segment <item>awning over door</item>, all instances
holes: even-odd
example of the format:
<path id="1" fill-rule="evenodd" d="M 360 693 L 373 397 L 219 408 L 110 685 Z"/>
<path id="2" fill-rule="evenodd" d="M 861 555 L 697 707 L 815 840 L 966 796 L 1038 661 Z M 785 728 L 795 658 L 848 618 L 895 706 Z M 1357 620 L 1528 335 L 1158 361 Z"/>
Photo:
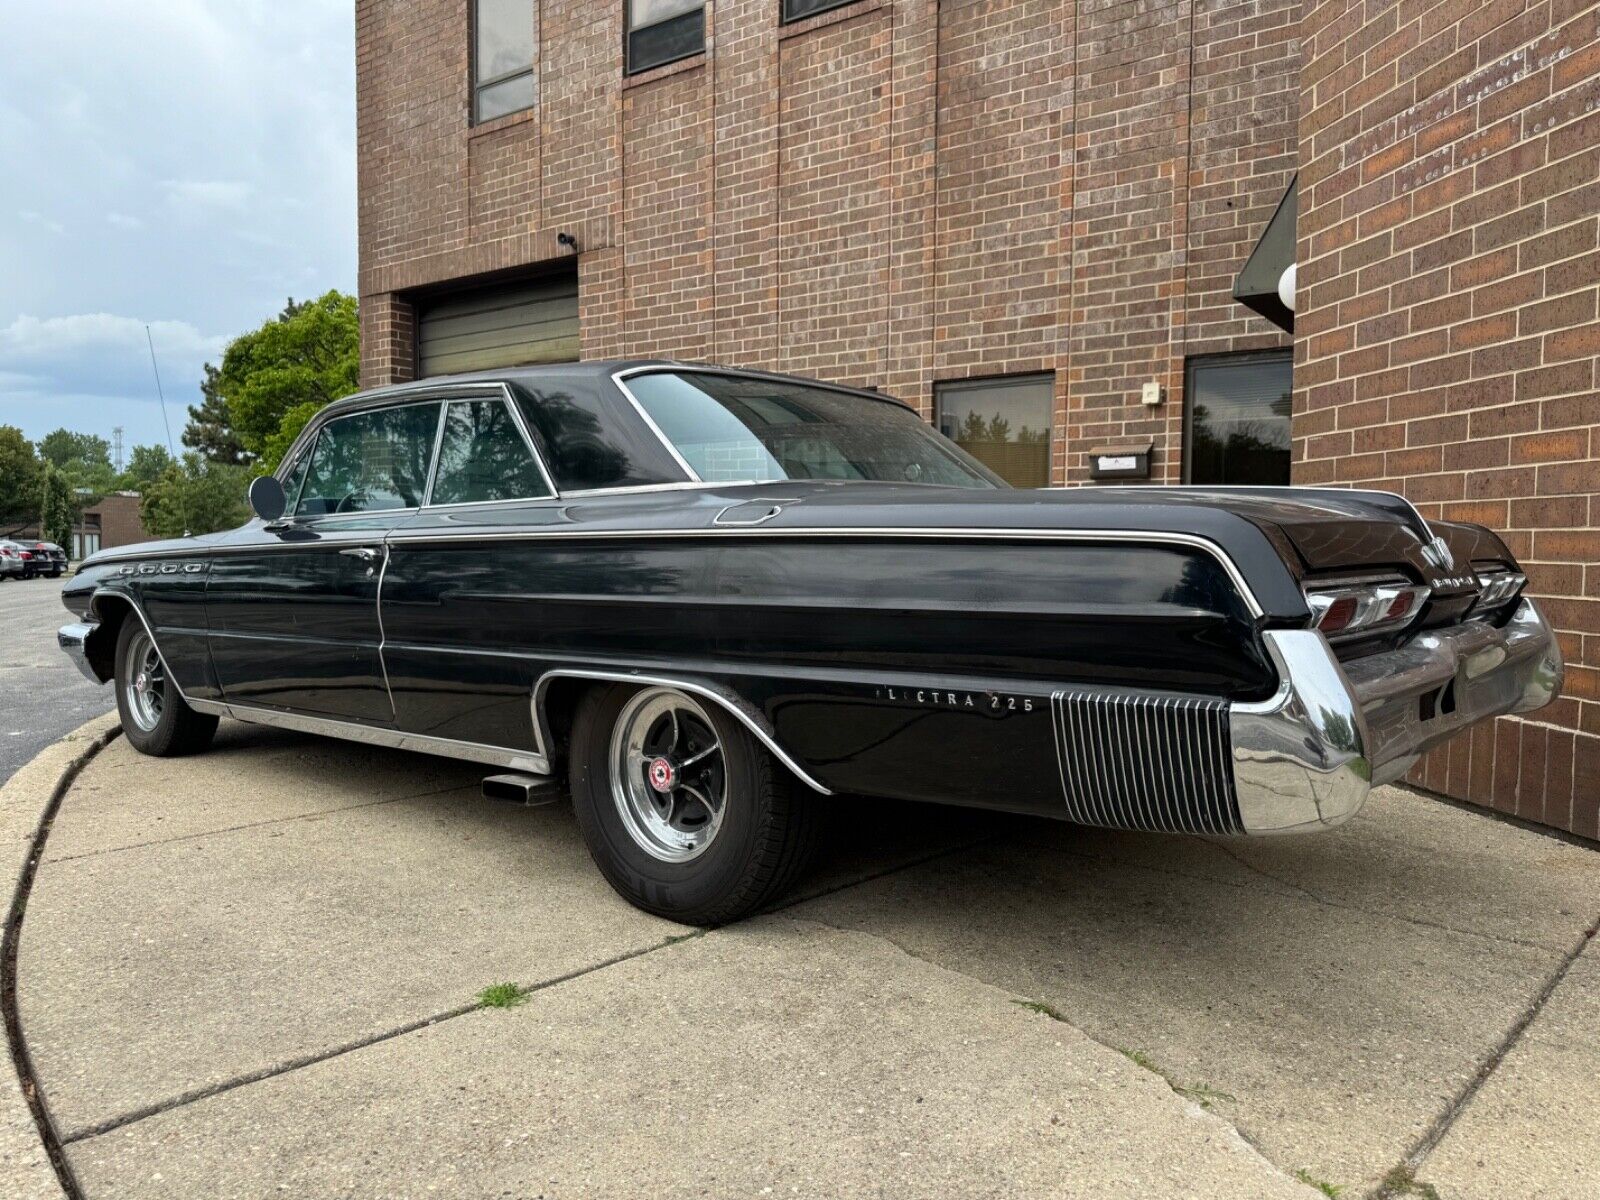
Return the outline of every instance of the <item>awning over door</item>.
<path id="1" fill-rule="evenodd" d="M 1233 298 L 1281 328 L 1292 333 L 1294 328 L 1293 306 L 1297 210 L 1297 177 L 1290 181 L 1288 188 L 1236 281 L 1233 291 Z M 1282 286 L 1286 273 L 1291 273 L 1286 287 Z"/>
<path id="2" fill-rule="evenodd" d="M 423 377 L 528 364 L 576 361 L 579 357 L 579 320 L 577 274 L 569 273 L 537 280 L 493 285 L 449 294 L 419 304 L 418 329 L 418 374 Z"/>

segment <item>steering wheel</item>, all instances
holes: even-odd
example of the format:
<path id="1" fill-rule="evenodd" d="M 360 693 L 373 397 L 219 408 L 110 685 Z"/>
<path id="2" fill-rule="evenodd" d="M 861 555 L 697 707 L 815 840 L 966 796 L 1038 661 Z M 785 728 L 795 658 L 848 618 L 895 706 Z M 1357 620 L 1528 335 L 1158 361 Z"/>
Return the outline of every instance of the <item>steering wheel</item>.
<path id="1" fill-rule="evenodd" d="M 362 511 L 358 506 L 362 494 L 356 491 L 345 495 L 338 503 L 333 510 L 335 514 L 352 513 Z"/>

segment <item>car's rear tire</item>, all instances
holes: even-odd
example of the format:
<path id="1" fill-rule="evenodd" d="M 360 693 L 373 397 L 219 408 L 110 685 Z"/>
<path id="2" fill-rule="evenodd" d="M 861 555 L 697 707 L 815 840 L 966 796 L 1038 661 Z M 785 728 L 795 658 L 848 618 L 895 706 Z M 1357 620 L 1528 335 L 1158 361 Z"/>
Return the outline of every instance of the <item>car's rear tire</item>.
<path id="1" fill-rule="evenodd" d="M 686 924 L 713 926 L 741 918 L 767 905 L 790 888 L 811 859 L 819 839 L 820 814 L 814 802 L 745 727 L 714 702 L 672 687 L 615 685 L 592 689 L 583 696 L 574 718 L 569 766 L 570 789 L 578 822 L 594 862 L 621 897 L 645 911 Z"/>
<path id="2" fill-rule="evenodd" d="M 202 751 L 209 745 L 219 724 L 217 716 L 197 713 L 182 698 L 143 622 L 131 615 L 124 620 L 118 632 L 113 683 L 122 729 L 130 744 L 141 753 L 159 757 L 178 756 Z"/>

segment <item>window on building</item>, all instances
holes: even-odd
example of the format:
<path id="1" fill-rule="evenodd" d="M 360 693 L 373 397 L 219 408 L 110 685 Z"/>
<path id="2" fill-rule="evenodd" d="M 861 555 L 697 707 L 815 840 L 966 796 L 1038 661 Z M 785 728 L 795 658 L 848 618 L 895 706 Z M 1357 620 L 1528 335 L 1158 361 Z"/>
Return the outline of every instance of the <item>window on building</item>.
<path id="1" fill-rule="evenodd" d="M 1014 487 L 1035 488 L 1048 486 L 1050 477 L 1050 440 L 1054 402 L 1054 382 L 1050 373 L 936 384 L 935 392 L 936 422 L 940 431 Z"/>
<path id="2" fill-rule="evenodd" d="M 473 68 L 474 122 L 482 122 L 534 106 L 535 99 L 534 56 L 535 27 L 534 0 L 473 0 L 474 45 Z"/>
<path id="3" fill-rule="evenodd" d="M 1186 406 L 1187 439 L 1186 473 L 1189 482 L 1201 485 L 1286 485 L 1290 483 L 1292 356 L 1289 350 L 1191 359 L 1187 365 Z"/>
<path id="4" fill-rule="evenodd" d="M 785 23 L 797 21 L 810 16 L 855 2 L 855 0 L 782 0 L 782 18 Z"/>
<path id="5" fill-rule="evenodd" d="M 637 73 L 703 52 L 705 47 L 704 8 L 703 0 L 625 0 L 627 21 L 626 47 L 628 74 Z"/>
<path id="6" fill-rule="evenodd" d="M 501 400 L 453 401 L 447 407 L 429 503 L 433 505 L 467 504 L 542 497 L 550 494 L 531 451 L 507 405 Z"/>

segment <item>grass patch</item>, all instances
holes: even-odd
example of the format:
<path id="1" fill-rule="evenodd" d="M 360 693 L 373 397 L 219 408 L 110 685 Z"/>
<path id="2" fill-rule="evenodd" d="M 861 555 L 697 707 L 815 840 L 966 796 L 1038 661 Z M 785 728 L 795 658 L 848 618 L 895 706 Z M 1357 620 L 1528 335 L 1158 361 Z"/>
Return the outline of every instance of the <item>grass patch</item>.
<path id="1" fill-rule="evenodd" d="M 1345 1190 L 1341 1187 L 1315 1177 L 1305 1168 L 1300 1168 L 1294 1172 L 1294 1177 L 1301 1182 L 1317 1190 L 1330 1199 L 1334 1200 Z"/>
<path id="2" fill-rule="evenodd" d="M 1385 1176 L 1379 1192 L 1380 1197 L 1416 1197 L 1422 1200 L 1440 1200 L 1439 1193 L 1433 1185 L 1417 1181 L 1411 1168 L 1403 1165 L 1394 1168 Z"/>
<path id="3" fill-rule="evenodd" d="M 512 1008 L 526 1001 L 526 995 L 516 983 L 498 983 L 485 988 L 477 995 L 477 1001 L 481 1008 Z"/>
<path id="4" fill-rule="evenodd" d="M 1065 1023 L 1066 1019 L 1062 1013 L 1051 1005 L 1042 1002 L 1027 1000 L 1013 1000 L 1012 1003 L 1029 1011 L 1046 1016 L 1054 1020 Z"/>
<path id="5" fill-rule="evenodd" d="M 1141 1051 L 1118 1047 L 1117 1051 L 1134 1064 L 1165 1079 L 1165 1075 L 1149 1056 Z"/>

